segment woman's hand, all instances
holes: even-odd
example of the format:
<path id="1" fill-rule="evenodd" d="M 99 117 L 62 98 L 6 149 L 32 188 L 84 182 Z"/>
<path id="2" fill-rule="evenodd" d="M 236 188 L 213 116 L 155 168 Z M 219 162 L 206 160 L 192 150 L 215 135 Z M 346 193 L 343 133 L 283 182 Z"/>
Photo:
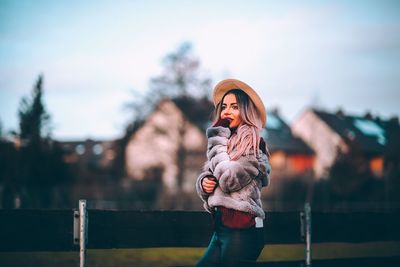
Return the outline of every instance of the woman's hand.
<path id="1" fill-rule="evenodd" d="M 209 194 L 213 192 L 217 186 L 217 181 L 215 177 L 211 176 L 207 176 L 202 180 L 202 184 L 201 184 L 204 191 L 205 192 Z"/>

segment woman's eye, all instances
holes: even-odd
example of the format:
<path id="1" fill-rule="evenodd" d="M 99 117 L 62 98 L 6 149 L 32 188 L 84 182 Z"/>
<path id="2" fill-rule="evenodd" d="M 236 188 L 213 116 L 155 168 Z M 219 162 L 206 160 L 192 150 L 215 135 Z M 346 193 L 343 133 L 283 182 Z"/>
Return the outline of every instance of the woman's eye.
<path id="1" fill-rule="evenodd" d="M 235 110 L 238 110 L 240 108 L 237 106 L 233 106 L 234 111 Z"/>

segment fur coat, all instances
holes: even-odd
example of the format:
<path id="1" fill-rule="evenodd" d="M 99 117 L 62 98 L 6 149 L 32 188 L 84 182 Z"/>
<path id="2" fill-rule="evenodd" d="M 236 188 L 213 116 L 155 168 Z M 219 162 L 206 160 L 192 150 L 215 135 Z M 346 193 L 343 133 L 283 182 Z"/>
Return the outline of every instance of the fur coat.
<path id="1" fill-rule="evenodd" d="M 269 176 L 271 169 L 267 156 L 261 150 L 258 157 L 253 153 L 243 156 L 237 160 L 231 160 L 227 152 L 227 146 L 231 131 L 229 128 L 221 127 L 211 127 L 207 129 L 208 146 L 207 153 L 207 161 L 202 172 L 197 179 L 196 184 L 196 189 L 198 194 L 204 203 L 204 208 L 211 213 L 213 207 L 221 206 L 249 213 L 264 219 L 265 217 L 261 202 L 261 188 L 268 185 L 270 180 Z M 204 192 L 201 185 L 203 177 L 212 176 L 216 177 L 218 181 L 218 185 L 211 194 Z"/>

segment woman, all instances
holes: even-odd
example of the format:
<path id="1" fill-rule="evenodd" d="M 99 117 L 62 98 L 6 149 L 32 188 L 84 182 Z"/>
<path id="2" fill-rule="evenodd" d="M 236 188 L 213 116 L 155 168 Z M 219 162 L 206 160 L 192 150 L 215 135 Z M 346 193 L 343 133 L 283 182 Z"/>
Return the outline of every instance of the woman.
<path id="1" fill-rule="evenodd" d="M 270 169 L 265 142 L 259 135 L 266 122 L 266 112 L 263 102 L 254 90 L 246 84 L 238 80 L 232 79 L 226 79 L 217 84 L 213 93 L 213 100 L 215 107 L 215 121 L 212 127 L 208 128 L 206 133 L 208 139 L 207 160 L 203 171 L 198 178 L 196 184 L 196 189 L 204 204 L 204 208 L 213 215 L 215 226 L 214 232 L 207 250 L 198 263 L 197 267 L 208 266 L 248 266 L 257 259 L 264 246 L 263 223 L 265 216 L 261 203 L 261 188 L 268 185 Z"/>

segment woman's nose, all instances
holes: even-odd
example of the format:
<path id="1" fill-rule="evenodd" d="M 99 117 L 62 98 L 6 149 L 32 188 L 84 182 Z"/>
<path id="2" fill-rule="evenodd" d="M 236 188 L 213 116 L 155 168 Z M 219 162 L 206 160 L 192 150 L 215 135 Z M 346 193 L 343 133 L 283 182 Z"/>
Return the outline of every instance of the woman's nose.
<path id="1" fill-rule="evenodd" d="M 226 108 L 224 111 L 224 114 L 231 114 L 231 109 L 230 108 Z"/>

